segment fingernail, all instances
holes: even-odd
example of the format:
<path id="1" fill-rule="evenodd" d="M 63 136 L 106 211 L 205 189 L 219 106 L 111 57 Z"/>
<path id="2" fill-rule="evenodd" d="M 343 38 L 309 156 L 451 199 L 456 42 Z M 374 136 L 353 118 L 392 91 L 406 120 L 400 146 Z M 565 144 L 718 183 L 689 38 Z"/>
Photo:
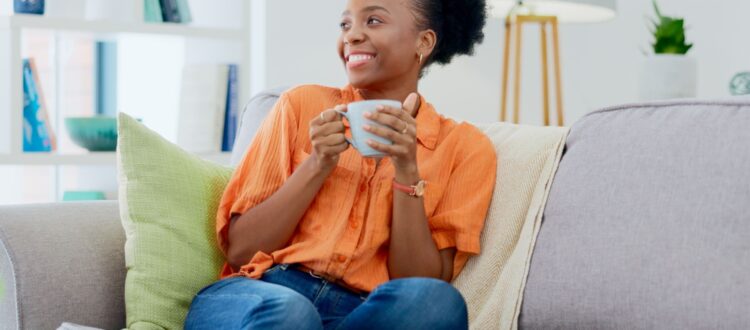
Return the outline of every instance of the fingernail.
<path id="1" fill-rule="evenodd" d="M 378 110 L 383 110 L 385 109 L 383 105 L 379 105 L 375 108 Z"/>
<path id="2" fill-rule="evenodd" d="M 373 115 L 369 112 L 364 112 L 363 116 L 367 118 L 369 118 Z"/>
<path id="3" fill-rule="evenodd" d="M 363 129 L 369 131 L 371 127 L 370 125 L 363 125 Z"/>

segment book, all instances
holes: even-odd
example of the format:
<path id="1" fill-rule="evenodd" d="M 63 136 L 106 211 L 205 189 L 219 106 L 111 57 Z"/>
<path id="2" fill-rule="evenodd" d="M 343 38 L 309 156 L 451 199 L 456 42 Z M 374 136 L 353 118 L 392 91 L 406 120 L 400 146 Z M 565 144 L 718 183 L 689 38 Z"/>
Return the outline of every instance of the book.
<path id="1" fill-rule="evenodd" d="M 24 94 L 23 115 L 23 152 L 48 152 L 56 150 L 56 140 L 51 126 L 46 108 L 46 103 L 42 91 L 35 62 L 33 58 L 23 59 L 23 90 Z"/>
<path id="2" fill-rule="evenodd" d="M 97 41 L 95 44 L 95 63 L 96 67 L 95 76 L 95 83 L 96 89 L 95 97 L 96 113 L 111 116 L 116 116 L 117 112 L 117 43 L 109 41 Z"/>
<path id="3" fill-rule="evenodd" d="M 209 64 L 188 64 L 183 69 L 181 86 L 179 116 L 177 131 L 177 144 L 188 151 L 196 153 L 215 153 L 221 151 L 227 100 L 229 70 L 227 65 Z"/>
<path id="4" fill-rule="evenodd" d="M 188 2 L 188 0 L 177 0 L 177 5 L 181 24 L 182 23 L 188 23 L 192 22 L 192 16 Z"/>
<path id="5" fill-rule="evenodd" d="M 15 13 L 28 14 L 32 14 L 43 15 L 45 8 L 45 2 L 37 0 L 36 1 L 22 0 L 13 0 L 13 8 Z"/>
<path id="6" fill-rule="evenodd" d="M 180 23 L 181 21 L 179 10 L 179 7 L 176 0 L 160 0 L 160 2 L 162 13 L 162 17 L 164 22 Z"/>
<path id="7" fill-rule="evenodd" d="M 144 22 L 157 23 L 163 22 L 163 18 L 162 14 L 161 5 L 159 0 L 143 0 L 144 6 Z"/>
<path id="8" fill-rule="evenodd" d="M 230 64 L 228 67 L 228 77 L 227 98 L 225 110 L 225 117 L 223 137 L 222 147 L 222 151 L 227 152 L 231 152 L 233 147 L 237 132 L 238 110 L 238 68 L 236 64 Z"/>

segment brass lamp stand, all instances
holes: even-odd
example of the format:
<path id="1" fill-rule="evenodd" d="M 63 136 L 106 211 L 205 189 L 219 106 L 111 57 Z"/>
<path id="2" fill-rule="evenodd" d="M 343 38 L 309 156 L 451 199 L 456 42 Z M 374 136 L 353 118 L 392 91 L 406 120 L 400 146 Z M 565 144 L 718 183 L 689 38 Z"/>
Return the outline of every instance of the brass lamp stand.
<path id="1" fill-rule="evenodd" d="M 543 117 L 545 126 L 550 126 L 549 74 L 548 66 L 548 46 L 547 27 L 551 26 L 554 68 L 555 73 L 557 119 L 558 126 L 564 126 L 562 97 L 561 76 L 559 53 L 558 20 L 556 16 L 523 15 L 510 13 L 505 20 L 505 42 L 503 72 L 503 77 L 500 121 L 506 121 L 508 89 L 512 29 L 515 29 L 514 70 L 514 82 L 513 123 L 519 124 L 521 77 L 521 57 L 522 31 L 523 25 L 527 23 L 540 24 L 541 36 L 543 99 Z"/>

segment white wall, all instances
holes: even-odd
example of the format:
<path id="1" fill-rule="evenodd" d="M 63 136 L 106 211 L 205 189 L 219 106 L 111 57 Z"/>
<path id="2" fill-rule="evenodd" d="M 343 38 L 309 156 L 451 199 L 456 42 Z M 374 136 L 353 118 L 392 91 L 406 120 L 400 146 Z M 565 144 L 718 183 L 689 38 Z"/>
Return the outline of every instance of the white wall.
<path id="1" fill-rule="evenodd" d="M 644 50 L 648 49 L 651 38 L 648 31 L 647 18 L 652 15 L 651 0 L 619 0 L 618 19 L 606 23 L 570 25 L 561 26 L 562 67 L 566 124 L 570 124 L 588 112 L 604 106 L 637 101 L 637 74 Z M 346 78 L 335 51 L 339 19 L 346 0 L 311 1 L 307 0 L 275 0 L 266 2 L 267 40 L 265 75 L 267 87 L 304 83 L 315 83 L 338 86 L 345 84 Z M 750 47 L 745 30 L 750 4 L 748 0 L 659 0 L 664 14 L 686 17 L 688 27 L 688 40 L 696 44 L 690 54 L 699 61 L 699 97 L 723 97 L 728 95 L 729 80 L 735 72 L 750 70 Z M 421 81 L 421 92 L 444 114 L 461 120 L 476 121 L 490 121 L 498 119 L 501 64 L 502 22 L 491 18 L 485 29 L 485 42 L 477 48 L 475 56 L 456 58 L 453 63 L 445 67 L 436 67 Z M 525 31 L 521 121 L 528 124 L 541 124 L 541 96 L 539 44 L 539 30 L 530 26 Z"/>

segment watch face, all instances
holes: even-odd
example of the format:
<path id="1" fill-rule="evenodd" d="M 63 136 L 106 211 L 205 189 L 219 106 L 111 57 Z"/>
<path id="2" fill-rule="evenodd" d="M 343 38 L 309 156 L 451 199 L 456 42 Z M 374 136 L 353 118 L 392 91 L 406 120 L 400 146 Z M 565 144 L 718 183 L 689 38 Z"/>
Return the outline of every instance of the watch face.
<path id="1" fill-rule="evenodd" d="M 415 188 L 415 192 L 417 196 L 421 196 L 424 194 L 425 186 L 426 181 L 421 181 L 419 182 L 418 182 Z"/>

